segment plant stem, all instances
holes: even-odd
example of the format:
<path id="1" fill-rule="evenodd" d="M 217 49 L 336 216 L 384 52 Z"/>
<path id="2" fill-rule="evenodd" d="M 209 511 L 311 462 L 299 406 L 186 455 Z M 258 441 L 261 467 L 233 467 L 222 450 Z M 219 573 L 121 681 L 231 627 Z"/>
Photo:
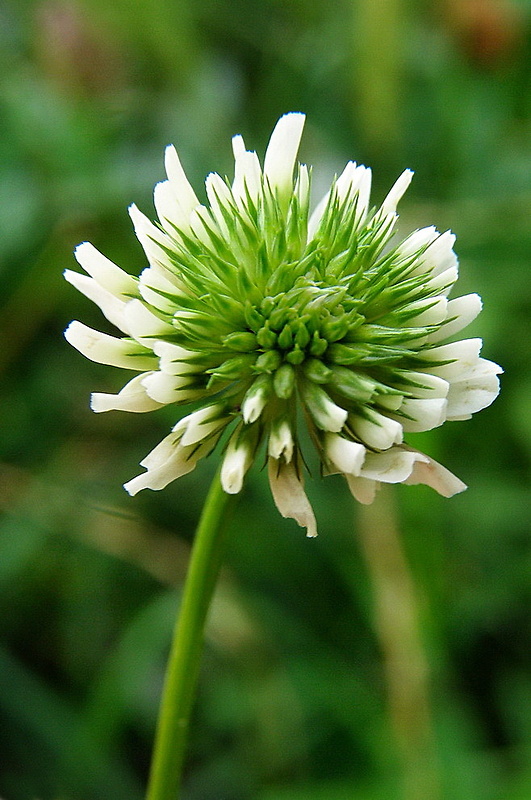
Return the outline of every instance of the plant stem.
<path id="1" fill-rule="evenodd" d="M 400 540 L 392 491 L 383 485 L 373 505 L 359 507 L 359 526 L 360 542 L 372 583 L 375 625 L 383 657 L 391 722 L 402 757 L 405 785 L 404 800 L 436 800 L 441 796 L 436 749 L 433 735 L 429 685 L 429 666 L 422 640 L 419 603 L 413 577 Z"/>
<path id="2" fill-rule="evenodd" d="M 228 495 L 222 489 L 218 471 L 214 478 L 206 500 L 196 533 L 168 663 L 158 722 L 146 800 L 178 800 L 179 790 L 190 717 L 199 670 L 205 621 L 213 594 L 222 558 L 224 537 L 229 509 L 238 495 Z"/>

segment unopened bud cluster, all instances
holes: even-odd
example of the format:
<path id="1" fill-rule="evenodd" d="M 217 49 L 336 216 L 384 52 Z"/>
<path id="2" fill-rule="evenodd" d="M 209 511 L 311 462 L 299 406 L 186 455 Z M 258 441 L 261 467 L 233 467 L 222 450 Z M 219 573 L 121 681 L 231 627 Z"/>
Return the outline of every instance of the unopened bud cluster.
<path id="1" fill-rule="evenodd" d="M 472 321 L 482 308 L 477 294 L 447 299 L 458 275 L 453 235 L 427 227 L 394 244 L 392 238 L 397 218 L 396 207 L 413 174 L 406 169 L 378 209 L 369 209 L 371 171 L 351 161 L 310 215 L 310 173 L 304 164 L 294 167 L 305 116 L 290 113 L 279 120 L 267 148 L 263 169 L 255 153 L 246 150 L 241 136 L 234 137 L 235 174 L 232 183 L 213 173 L 206 179 L 207 205 L 200 205 L 172 146 L 165 151 L 168 179 L 154 188 L 159 224 L 153 224 L 133 205 L 129 211 L 149 263 L 138 279 L 128 275 L 87 243 L 77 247 L 76 257 L 89 276 L 67 271 L 66 278 L 97 304 L 124 336 L 116 339 L 75 322 L 66 330 L 67 339 L 89 359 L 140 372 L 116 395 L 96 393 L 92 397 L 93 410 L 150 411 L 167 404 L 196 403 L 197 409 L 183 418 L 142 463 L 146 471 L 125 485 L 131 495 L 143 488 L 159 489 L 189 471 L 218 445 L 223 449 L 222 486 L 229 493 L 240 492 L 246 473 L 263 445 L 268 453 L 270 486 L 279 511 L 316 534 L 315 517 L 303 488 L 303 461 L 298 431 L 303 419 L 326 473 L 343 473 L 356 499 L 370 503 L 380 482 L 426 483 L 448 497 L 466 486 L 437 462 L 404 443 L 404 433 L 429 430 L 449 419 L 465 419 L 491 403 L 498 393 L 499 366 L 480 357 L 481 339 L 471 339 L 442 344 Z"/>

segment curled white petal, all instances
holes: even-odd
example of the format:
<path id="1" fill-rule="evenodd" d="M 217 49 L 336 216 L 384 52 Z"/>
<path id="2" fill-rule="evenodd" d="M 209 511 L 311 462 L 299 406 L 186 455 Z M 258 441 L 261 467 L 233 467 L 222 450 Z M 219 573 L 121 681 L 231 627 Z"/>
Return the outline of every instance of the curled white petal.
<path id="1" fill-rule="evenodd" d="M 98 413 L 113 410 L 118 410 L 139 413 L 147 412 L 161 408 L 161 404 L 149 397 L 143 383 L 146 374 L 136 376 L 124 386 L 120 392 L 116 394 L 99 393 L 97 392 L 91 394 L 91 406 L 92 410 Z"/>
<path id="2" fill-rule="evenodd" d="M 163 440 L 141 463 L 147 471 L 127 482 L 124 487 L 130 495 L 134 495 L 144 488 L 149 488 L 153 490 L 159 490 L 165 488 L 170 482 L 194 470 L 198 460 L 209 453 L 216 442 L 206 444 L 201 447 L 194 446 L 182 447 L 176 436 L 173 432 Z"/>
<path id="3" fill-rule="evenodd" d="M 154 371 L 144 377 L 144 386 L 147 393 L 151 398 L 161 404 L 168 404 L 176 402 L 182 402 L 187 399 L 191 399 L 197 395 L 197 390 L 189 389 L 190 381 L 187 377 L 170 375 L 160 371 Z"/>
<path id="4" fill-rule="evenodd" d="M 480 358 L 476 364 L 460 379 L 451 384 L 448 396 L 448 419 L 467 418 L 474 413 L 487 407 L 492 403 L 499 393 L 500 386 L 498 376 L 504 371 L 496 363 Z"/>
<path id="5" fill-rule="evenodd" d="M 232 142 L 235 163 L 235 171 L 232 189 L 233 196 L 236 200 L 244 201 L 248 194 L 255 203 L 260 193 L 262 173 L 260 163 L 256 153 L 252 151 L 247 151 L 242 137 L 240 135 L 233 137 Z"/>
<path id="6" fill-rule="evenodd" d="M 156 309 L 169 314 L 173 314 L 181 294 L 181 288 L 176 277 L 170 280 L 170 274 L 166 269 L 163 273 L 159 267 L 148 267 L 141 272 L 138 289 L 141 296 L 144 300 Z"/>
<path id="7" fill-rule="evenodd" d="M 456 298 L 448 302 L 446 317 L 448 321 L 428 337 L 428 341 L 433 343 L 450 337 L 459 332 L 474 320 L 480 312 L 482 308 L 482 301 L 478 294 L 475 293 Z"/>
<path id="8" fill-rule="evenodd" d="M 127 334 L 130 334 L 124 315 L 126 302 L 104 288 L 92 278 L 69 270 L 65 270 L 64 275 L 66 280 L 100 308 L 106 318 L 114 325 Z"/>
<path id="9" fill-rule="evenodd" d="M 403 414 L 408 415 L 404 418 L 399 418 L 405 432 L 419 432 L 431 430 L 443 424 L 446 418 L 447 402 L 446 398 L 426 398 L 422 399 L 412 398 L 405 398 L 400 409 Z"/>
<path id="10" fill-rule="evenodd" d="M 352 425 L 355 435 L 370 447 L 380 450 L 386 450 L 394 444 L 401 443 L 403 436 L 403 429 L 401 423 L 375 411 L 371 411 L 371 419 L 359 416 L 353 416 L 352 421 Z"/>
<path id="11" fill-rule="evenodd" d="M 402 376 L 404 383 L 401 382 L 396 385 L 409 391 L 417 398 L 443 398 L 447 397 L 449 389 L 449 383 L 442 378 L 432 374 L 413 371 L 403 371 Z"/>
<path id="12" fill-rule="evenodd" d="M 134 226 L 135 233 L 143 249 L 150 264 L 159 264 L 164 267 L 171 270 L 171 263 L 166 251 L 171 248 L 171 240 L 142 213 L 134 203 L 129 208 L 129 213 Z"/>
<path id="13" fill-rule="evenodd" d="M 165 334 L 170 334 L 174 333 L 174 328 L 168 323 L 162 320 L 155 314 L 147 308 L 145 304 L 139 300 L 134 299 L 125 305 L 124 316 L 130 335 L 139 340 L 147 339 Z"/>
<path id="14" fill-rule="evenodd" d="M 86 357 L 95 362 L 137 371 L 145 371 L 153 368 L 154 364 L 153 355 L 147 352 L 142 346 L 132 342 L 116 338 L 95 330 L 77 321 L 73 321 L 68 327 L 64 334 L 67 341 Z"/>
<path id="15" fill-rule="evenodd" d="M 468 487 L 463 482 L 435 460 L 425 455 L 425 460 L 417 460 L 413 467 L 412 474 L 403 482 L 410 485 L 423 484 L 431 487 L 441 495 L 445 497 L 450 497 L 465 490 Z"/>
<path id="16" fill-rule="evenodd" d="M 77 246 L 74 252 L 75 258 L 83 269 L 98 283 L 105 289 L 118 297 L 127 297 L 136 293 L 137 281 L 100 252 L 90 242 L 84 242 Z"/>
<path id="17" fill-rule="evenodd" d="M 346 474 L 345 476 L 351 492 L 355 499 L 362 504 L 371 504 L 374 500 L 377 488 L 379 488 L 379 483 L 374 480 L 362 477 L 354 476 Z"/>
<path id="18" fill-rule="evenodd" d="M 453 285 L 457 280 L 458 276 L 458 271 L 456 267 L 452 267 L 439 273 L 426 282 L 425 287 L 428 290 L 435 292 L 440 292 L 444 295 L 446 295 L 450 292 Z"/>
<path id="19" fill-rule="evenodd" d="M 407 324 L 411 326 L 426 326 L 437 325 L 441 323 L 447 318 L 449 302 L 445 296 L 430 299 L 429 301 L 423 300 L 409 304 L 407 308 L 411 311 L 418 307 L 420 313 L 408 319 Z M 431 335 L 427 341 L 432 341 Z"/>
<path id="20" fill-rule="evenodd" d="M 414 173 L 411 169 L 406 169 L 399 177 L 394 184 L 384 200 L 381 207 L 381 211 L 382 215 L 393 214 L 396 210 L 398 203 L 406 191 L 410 184 Z"/>
<path id="21" fill-rule="evenodd" d="M 161 225 L 169 231 L 173 237 L 180 238 L 175 228 L 187 232 L 189 228 L 189 221 L 190 211 L 184 212 L 178 201 L 173 187 L 169 180 L 157 183 L 154 189 L 154 203 Z"/>
<path id="22" fill-rule="evenodd" d="M 186 446 L 194 444 L 207 438 L 214 432 L 219 430 L 226 425 L 228 417 L 220 416 L 219 409 L 215 406 L 207 406 L 192 413 L 183 419 L 175 426 L 174 431 L 184 431 L 182 435 L 181 442 L 182 446 Z"/>
<path id="23" fill-rule="evenodd" d="M 421 359 L 435 362 L 435 365 L 431 365 L 426 369 L 430 373 L 451 382 L 459 378 L 477 364 L 482 344 L 481 338 L 472 338 L 427 349 L 418 354 Z"/>
<path id="24" fill-rule="evenodd" d="M 325 451 L 327 456 L 335 467 L 342 473 L 354 475 L 359 475 L 366 456 L 366 449 L 362 444 L 348 440 L 337 434 L 331 433 L 327 433 L 325 437 Z"/>
<path id="25" fill-rule="evenodd" d="M 188 216 L 191 211 L 199 202 L 195 193 L 187 178 L 175 148 L 173 145 L 168 145 L 165 151 L 165 167 L 168 178 L 174 192 L 176 199 L 180 206 L 184 217 Z"/>
<path id="26" fill-rule="evenodd" d="M 264 157 L 264 175 L 268 180 L 272 189 L 276 189 L 282 194 L 287 194 L 292 190 L 294 166 L 305 121 L 305 115 L 301 113 L 289 113 L 280 118 L 273 131 Z"/>
<path id="27" fill-rule="evenodd" d="M 290 462 L 292 458 L 294 449 L 294 442 L 291 428 L 289 424 L 286 420 L 282 420 L 279 424 L 273 424 L 270 433 L 268 443 L 268 455 L 277 460 L 283 457 L 286 462 Z"/>
<path id="28" fill-rule="evenodd" d="M 335 432 L 339 432 L 345 423 L 348 415 L 347 411 L 336 404 L 332 401 L 326 392 L 314 384 L 307 383 L 303 389 L 303 398 L 312 416 L 315 423 L 321 430 Z"/>
<path id="29" fill-rule="evenodd" d="M 268 464 L 269 482 L 274 501 L 280 514 L 284 517 L 293 519 L 302 527 L 307 528 L 307 537 L 315 537 L 317 533 L 316 519 L 312 508 L 304 490 L 302 478 L 297 473 L 295 466 L 292 462 L 286 463 L 282 460 L 277 460 L 269 457 Z"/>
<path id="30" fill-rule="evenodd" d="M 245 475 L 249 468 L 252 462 L 252 456 L 250 448 L 246 442 L 242 442 L 235 444 L 230 440 L 222 465 L 220 476 L 221 485 L 225 492 L 229 494 L 236 494 L 240 492 L 242 488 Z"/>
<path id="31" fill-rule="evenodd" d="M 198 371 L 198 366 L 192 360 L 197 357 L 196 353 L 180 346 L 161 340 L 153 342 L 153 352 L 159 357 L 160 369 L 167 374 L 180 376 Z"/>
<path id="32" fill-rule="evenodd" d="M 410 476 L 417 461 L 427 462 L 428 458 L 422 454 L 416 451 L 404 449 L 398 445 L 380 453 L 367 453 L 366 459 L 361 472 L 362 477 L 373 480 L 388 483 L 399 483 L 403 482 Z"/>

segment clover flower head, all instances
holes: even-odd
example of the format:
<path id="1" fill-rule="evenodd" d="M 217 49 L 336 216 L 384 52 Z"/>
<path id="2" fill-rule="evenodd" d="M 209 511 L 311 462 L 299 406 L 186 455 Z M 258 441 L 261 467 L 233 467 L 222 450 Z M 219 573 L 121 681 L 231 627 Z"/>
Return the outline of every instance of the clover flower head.
<path id="1" fill-rule="evenodd" d="M 226 493 L 240 492 L 247 472 L 262 447 L 267 453 L 271 493 L 282 516 L 294 518 L 311 536 L 316 534 L 315 516 L 304 490 L 301 430 L 305 426 L 326 474 L 343 473 L 353 494 L 362 504 L 371 502 L 380 483 L 427 484 L 447 498 L 467 487 L 437 462 L 403 442 L 405 433 L 431 430 L 447 420 L 463 420 L 490 404 L 498 394 L 500 366 L 480 357 L 480 338 L 445 342 L 471 322 L 482 308 L 478 294 L 447 299 L 458 275 L 453 234 L 426 227 L 397 242 L 393 239 L 398 203 L 411 181 L 412 171 L 405 170 L 377 209 L 370 206 L 371 170 L 351 161 L 310 214 L 310 171 L 305 164 L 295 164 L 305 116 L 294 112 L 280 118 L 271 136 L 262 166 L 255 152 L 247 150 L 241 135 L 233 138 L 235 169 L 232 182 L 213 172 L 206 178 L 207 205 L 200 204 L 172 145 L 165 150 L 166 180 L 156 185 L 153 197 L 159 221 L 153 224 L 134 204 L 129 211 L 149 264 L 137 278 L 121 270 L 87 242 L 76 248 L 76 259 L 88 275 L 66 270 L 66 279 L 100 307 L 106 318 L 124 334 L 116 338 L 73 321 L 65 333 L 67 340 L 90 360 L 138 372 L 117 395 L 93 393 L 92 410 L 150 411 L 169 404 L 195 406 L 141 463 L 145 471 L 124 485 L 132 496 L 145 487 L 157 490 L 194 469 L 198 461 L 219 446 L 224 449 L 220 480 Z"/>

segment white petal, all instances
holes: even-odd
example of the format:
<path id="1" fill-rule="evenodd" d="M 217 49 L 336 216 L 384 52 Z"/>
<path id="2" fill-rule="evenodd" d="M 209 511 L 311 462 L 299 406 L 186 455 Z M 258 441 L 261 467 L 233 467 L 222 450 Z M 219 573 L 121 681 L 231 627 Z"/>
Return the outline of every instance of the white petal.
<path id="1" fill-rule="evenodd" d="M 236 494 L 241 491 L 243 484 L 243 480 L 252 462 L 252 456 L 249 445 L 245 441 L 235 446 L 231 440 L 228 446 L 223 462 L 220 475 L 220 479 L 222 487 L 227 494 Z"/>
<path id="2" fill-rule="evenodd" d="M 144 371 L 154 368 L 153 354 L 143 352 L 144 348 L 134 343 L 113 337 L 93 329 L 77 321 L 73 321 L 66 330 L 64 334 L 67 341 L 86 357 L 95 362 L 137 371 Z"/>
<path id="3" fill-rule="evenodd" d="M 141 340 L 146 338 L 155 337 L 165 334 L 171 334 L 175 332 L 173 326 L 163 321 L 153 313 L 139 300 L 134 299 L 127 304 L 124 311 L 124 315 L 130 335 L 137 339 Z"/>
<path id="4" fill-rule="evenodd" d="M 339 471 L 346 474 L 359 475 L 366 455 L 366 449 L 362 444 L 348 440 L 341 436 L 331 433 L 327 433 L 325 437 L 325 451 L 327 456 Z"/>
<path id="5" fill-rule="evenodd" d="M 233 195 L 236 200 L 246 200 L 247 192 L 255 203 L 260 193 L 262 173 L 259 160 L 256 153 L 252 151 L 246 151 L 244 142 L 242 136 L 235 136 L 232 140 L 233 150 L 235 161 L 235 171 L 232 189 Z"/>
<path id="6" fill-rule="evenodd" d="M 268 465 L 269 481 L 274 501 L 280 514 L 285 518 L 292 518 L 302 527 L 307 528 L 307 537 L 315 537 L 317 533 L 315 516 L 309 501 L 304 491 L 302 478 L 299 477 L 293 463 L 285 463 L 269 457 Z"/>
<path id="7" fill-rule="evenodd" d="M 311 241 L 315 235 L 317 231 L 328 202 L 329 196 L 328 192 L 319 202 L 310 216 L 308 223 L 307 236 L 307 242 Z"/>
<path id="8" fill-rule="evenodd" d="M 161 404 L 149 397 L 143 384 L 143 380 L 147 376 L 143 374 L 135 377 L 125 385 L 118 394 L 94 393 L 91 396 L 91 409 L 97 413 L 113 410 L 118 410 L 138 413 L 151 411 L 160 408 Z"/>
<path id="9" fill-rule="evenodd" d="M 156 267 L 150 267 L 143 270 L 140 276 L 138 289 L 143 299 L 153 307 L 165 313 L 173 314 L 176 309 L 176 304 L 181 293 L 181 285 L 177 278 L 171 280 L 168 272 L 162 273 L 160 268 Z M 166 294 L 174 296 L 167 299 Z"/>
<path id="10" fill-rule="evenodd" d="M 428 372 L 449 381 L 457 380 L 477 364 L 483 341 L 479 338 L 472 338 L 424 350 L 418 353 L 419 357 L 428 361 L 443 362 L 451 362 L 437 366 L 430 366 L 426 368 Z"/>
<path id="11" fill-rule="evenodd" d="M 426 456 L 426 461 L 417 461 L 414 465 L 412 473 L 404 482 L 409 485 L 424 484 L 429 486 L 434 489 L 441 495 L 445 497 L 450 497 L 465 490 L 467 488 L 465 484 L 448 470 L 436 461 Z"/>
<path id="12" fill-rule="evenodd" d="M 397 246 L 397 252 L 406 259 L 428 246 L 439 234 L 434 226 L 429 226 L 415 231 L 411 234 L 402 242 Z"/>
<path id="13" fill-rule="evenodd" d="M 181 207 L 176 197 L 174 189 L 169 180 L 157 183 L 154 190 L 154 203 L 160 223 L 163 227 L 167 228 L 173 237 L 178 237 L 175 227 L 186 232 L 189 230 L 189 220 L 190 212 L 184 212 Z"/>
<path id="14" fill-rule="evenodd" d="M 435 325 L 442 323 L 447 317 L 448 301 L 444 295 L 436 298 L 432 298 L 428 301 L 422 300 L 409 304 L 408 310 L 412 310 L 417 306 L 420 312 L 415 316 L 408 319 L 406 325 L 415 327 Z M 427 341 L 433 341 L 432 335 Z"/>
<path id="15" fill-rule="evenodd" d="M 458 271 L 456 267 L 452 267 L 431 278 L 425 283 L 425 288 L 435 292 L 441 292 L 441 294 L 446 295 L 450 292 L 453 285 L 457 280 L 458 276 Z"/>
<path id="16" fill-rule="evenodd" d="M 377 481 L 361 477 L 352 476 L 347 474 L 345 476 L 351 492 L 355 499 L 362 504 L 371 504 L 374 500 L 377 488 L 379 488 L 379 484 Z"/>
<path id="17" fill-rule="evenodd" d="M 67 281 L 98 306 L 109 321 L 125 333 L 130 333 L 124 317 L 124 311 L 126 304 L 125 300 L 120 299 L 105 289 L 92 278 L 69 270 L 65 270 L 64 276 Z"/>
<path id="18" fill-rule="evenodd" d="M 414 172 L 407 168 L 399 177 L 384 200 L 381 207 L 380 213 L 383 215 L 392 214 L 396 211 L 397 205 L 409 186 L 411 182 Z"/>
<path id="19" fill-rule="evenodd" d="M 401 423 L 375 411 L 371 411 L 371 420 L 360 416 L 352 416 L 352 427 L 357 437 L 370 447 L 380 450 L 386 450 L 394 444 L 401 443 L 403 436 L 403 429 Z"/>
<path id="20" fill-rule="evenodd" d="M 128 493 L 132 496 L 136 494 L 141 490 L 147 488 L 154 490 L 159 490 L 165 488 L 170 482 L 194 470 L 198 460 L 197 454 L 192 456 L 189 452 L 191 448 L 181 448 L 178 444 L 169 458 L 158 466 L 149 469 L 145 472 L 126 483 L 124 487 Z"/>
<path id="21" fill-rule="evenodd" d="M 211 173 L 206 177 L 205 185 L 208 199 L 213 215 L 220 230 L 226 238 L 230 238 L 229 230 L 221 208 L 223 207 L 227 208 L 231 214 L 235 213 L 230 208 L 234 205 L 230 189 L 222 178 L 216 173 Z"/>
<path id="22" fill-rule="evenodd" d="M 294 444 L 291 428 L 287 421 L 284 420 L 277 425 L 273 424 L 270 433 L 268 443 L 268 453 L 272 458 L 277 459 L 284 458 L 286 462 L 290 462 L 293 456 Z"/>
<path id="23" fill-rule="evenodd" d="M 493 362 L 480 358 L 475 366 L 470 369 L 462 379 L 451 384 L 448 396 L 448 419 L 454 419 L 458 417 L 468 417 L 472 414 L 490 405 L 498 395 L 500 387 L 497 375 L 503 370 Z"/>
<path id="24" fill-rule="evenodd" d="M 474 293 L 453 299 L 448 302 L 446 318 L 448 322 L 444 324 L 436 331 L 428 336 L 429 343 L 440 341 L 454 335 L 463 329 L 475 319 L 482 309 L 482 302 L 480 296 Z"/>
<path id="25" fill-rule="evenodd" d="M 158 228 L 133 204 L 129 208 L 129 213 L 135 229 L 135 233 L 143 249 L 150 264 L 160 264 L 165 268 L 171 270 L 171 263 L 166 251 L 172 247 L 171 240 Z"/>
<path id="26" fill-rule="evenodd" d="M 424 253 L 420 256 L 419 261 L 422 265 L 423 269 L 429 269 L 434 277 L 450 269 L 455 269 L 457 272 L 458 261 L 455 253 L 453 247 L 456 237 L 451 231 L 446 231 L 438 236 L 428 247 Z"/>
<path id="27" fill-rule="evenodd" d="M 105 289 L 116 296 L 128 296 L 136 294 L 137 281 L 116 265 L 96 249 L 90 242 L 85 242 L 77 246 L 74 254 L 77 261 L 87 273 Z"/>
<path id="28" fill-rule="evenodd" d="M 228 421 L 229 417 L 220 417 L 220 408 L 212 405 L 195 411 L 180 421 L 173 431 L 184 428 L 184 432 L 180 443 L 184 446 L 195 444 L 207 438 L 210 434 L 226 425 Z"/>
<path id="29" fill-rule="evenodd" d="M 348 414 L 346 410 L 335 404 L 324 390 L 312 383 L 307 382 L 302 391 L 303 399 L 308 408 L 315 423 L 321 430 L 335 432 L 339 432 L 342 428 L 346 421 Z"/>
<path id="30" fill-rule="evenodd" d="M 405 381 L 412 381 L 418 385 L 412 386 L 405 382 L 402 384 L 397 384 L 398 388 L 403 388 L 411 393 L 417 398 L 443 398 L 447 397 L 449 389 L 449 383 L 444 379 L 431 374 L 413 371 L 407 371 L 402 374 Z"/>
<path id="31" fill-rule="evenodd" d="M 185 174 L 177 153 L 173 145 L 169 145 L 165 151 L 165 169 L 175 195 L 184 215 L 188 216 L 191 211 L 199 202 L 195 193 Z"/>
<path id="32" fill-rule="evenodd" d="M 188 389 L 190 382 L 188 378 L 180 376 L 169 375 L 160 371 L 156 371 L 151 373 L 144 378 L 144 386 L 148 395 L 159 403 L 164 404 L 168 404 L 176 402 L 182 402 L 187 399 L 190 399 L 197 395 L 197 389 Z"/>
<path id="33" fill-rule="evenodd" d="M 399 446 L 394 446 L 387 450 L 380 453 L 368 453 L 365 462 L 361 471 L 361 476 L 370 479 L 387 483 L 398 483 L 403 482 L 411 475 L 415 462 L 420 461 L 428 461 L 427 457 L 416 451 L 406 450 Z"/>
<path id="34" fill-rule="evenodd" d="M 190 361 L 198 356 L 196 353 L 180 346 L 163 341 L 156 341 L 153 345 L 153 350 L 160 360 L 160 367 L 162 371 L 170 375 L 181 375 L 198 371 L 198 365 Z"/>
<path id="35" fill-rule="evenodd" d="M 293 171 L 306 116 L 301 113 L 289 113 L 280 118 L 273 131 L 264 157 L 264 174 L 273 190 L 277 189 L 282 195 L 291 192 L 293 183 Z"/>
<path id="36" fill-rule="evenodd" d="M 419 432 L 431 430 L 443 424 L 446 418 L 447 400 L 443 398 L 429 398 L 425 399 L 405 398 L 400 409 L 401 412 L 411 417 L 411 419 L 403 418 L 399 419 L 405 432 Z"/>

